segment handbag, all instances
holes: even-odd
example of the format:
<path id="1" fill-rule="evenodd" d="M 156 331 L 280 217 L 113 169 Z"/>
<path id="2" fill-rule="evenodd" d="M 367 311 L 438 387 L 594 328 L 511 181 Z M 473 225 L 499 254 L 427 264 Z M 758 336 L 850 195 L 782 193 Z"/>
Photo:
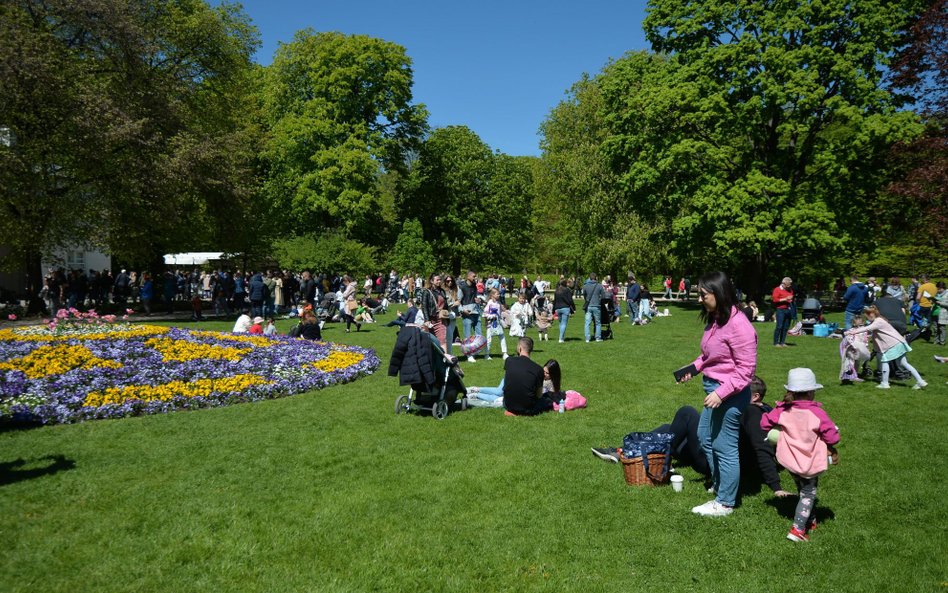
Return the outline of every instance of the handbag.
<path id="1" fill-rule="evenodd" d="M 439 312 L 439 318 L 443 320 L 446 320 L 451 318 L 451 312 L 447 309 L 441 309 Z"/>
<path id="2" fill-rule="evenodd" d="M 666 482 L 669 478 L 671 459 L 671 443 L 674 435 L 670 433 L 631 432 L 624 437 L 621 453 L 621 460 L 627 483 L 634 485 L 654 485 Z"/>

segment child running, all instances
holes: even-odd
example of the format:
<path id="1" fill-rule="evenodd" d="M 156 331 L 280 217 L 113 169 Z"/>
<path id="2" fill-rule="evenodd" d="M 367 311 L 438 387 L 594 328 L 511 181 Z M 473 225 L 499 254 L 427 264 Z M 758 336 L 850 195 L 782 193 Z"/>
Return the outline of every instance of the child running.
<path id="1" fill-rule="evenodd" d="M 499 301 L 499 291 L 496 289 L 491 289 L 489 293 L 489 298 L 484 311 L 487 329 L 487 340 L 485 360 L 492 360 L 490 355 L 492 339 L 496 336 L 500 338 L 501 350 L 505 361 L 508 357 L 505 334 L 503 326 L 501 322 L 502 307 Z"/>
<path id="2" fill-rule="evenodd" d="M 853 336 L 871 331 L 877 352 L 881 352 L 882 380 L 876 387 L 880 389 L 889 389 L 890 366 L 895 365 L 908 372 L 915 378 L 916 382 L 912 389 L 921 389 L 927 386 L 927 382 L 923 379 L 916 369 L 909 364 L 906 355 L 913 350 L 899 331 L 894 328 L 886 318 L 881 315 L 879 309 L 874 305 L 865 308 L 865 315 L 871 323 L 861 327 L 853 327 L 845 332 L 845 336 Z"/>
<path id="3" fill-rule="evenodd" d="M 776 428 L 781 430 L 777 443 L 776 456 L 778 461 L 793 477 L 799 492 L 799 498 L 793 523 L 786 539 L 796 542 L 809 542 L 809 533 L 815 526 L 815 519 L 812 515 L 816 501 L 818 478 L 828 467 L 828 455 L 832 454 L 833 463 L 837 462 L 838 456 L 835 446 L 840 439 L 837 428 L 818 402 L 814 401 L 815 391 L 824 387 L 817 383 L 814 372 L 807 368 L 794 368 L 788 374 L 787 393 L 774 409 L 762 416 L 760 424 L 764 431 Z"/>

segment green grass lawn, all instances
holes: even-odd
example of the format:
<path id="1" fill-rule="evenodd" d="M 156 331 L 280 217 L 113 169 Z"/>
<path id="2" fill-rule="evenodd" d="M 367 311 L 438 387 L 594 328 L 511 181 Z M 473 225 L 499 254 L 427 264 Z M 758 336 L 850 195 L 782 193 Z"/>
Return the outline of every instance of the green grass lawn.
<path id="1" fill-rule="evenodd" d="M 919 342 L 909 359 L 931 384 L 920 393 L 897 381 L 889 391 L 874 390 L 874 384 L 838 385 L 838 341 L 802 336 L 784 350 L 770 347 L 772 326 L 760 324 L 759 373 L 771 388 L 767 400 L 779 398 L 789 368 L 809 365 L 826 387 L 818 396 L 841 429 L 840 463 L 821 478 L 817 515 L 822 521 L 809 545 L 785 540 L 796 499 L 776 501 L 767 488 L 745 491 L 740 508 L 729 518 L 695 517 L 689 509 L 709 499 L 697 474 L 685 468 L 685 492 L 626 486 L 618 466 L 593 458 L 590 446 L 618 445 L 627 431 L 653 429 L 684 403 L 699 407 L 703 396 L 699 382 L 675 386 L 671 372 L 696 357 L 702 329 L 695 310 L 671 307 L 672 315 L 643 328 L 617 323 L 615 341 L 584 344 L 581 317 L 571 319 L 567 343 L 538 342 L 535 360 L 558 359 L 564 370 L 564 388 L 577 389 L 589 399 L 588 410 L 514 419 L 495 409 L 471 409 L 438 421 L 428 416 L 395 416 L 392 404 L 405 390 L 385 374 L 395 331 L 373 324 L 347 335 L 340 324 L 326 325 L 325 339 L 377 348 L 384 364 L 376 374 L 350 384 L 277 400 L 208 410 L 0 432 L 0 592 L 21 592 L 428 591 L 686 591 L 943 592 L 948 590 L 948 518 L 945 429 L 948 424 L 948 365 L 936 365 L 931 356 L 947 350 Z M 500 357 L 464 366 L 467 385 L 495 385 L 503 374 Z M 206 322 L 201 328 L 230 330 L 232 322 Z M 783 474 L 784 488 L 793 489 L 792 479 Z"/>

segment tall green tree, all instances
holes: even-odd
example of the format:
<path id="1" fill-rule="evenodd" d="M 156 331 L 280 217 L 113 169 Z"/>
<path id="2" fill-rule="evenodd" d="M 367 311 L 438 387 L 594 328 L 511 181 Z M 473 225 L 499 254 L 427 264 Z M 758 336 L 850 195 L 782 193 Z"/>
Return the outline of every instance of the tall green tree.
<path id="1" fill-rule="evenodd" d="M 341 232 L 334 231 L 328 233 L 286 237 L 274 240 L 271 254 L 281 266 L 293 270 L 309 270 L 319 273 L 349 273 L 358 276 L 376 271 L 378 266 L 378 255 L 375 249 L 357 241 L 344 236 Z"/>
<path id="2" fill-rule="evenodd" d="M 534 178 L 536 157 L 512 156 L 501 153 L 495 153 L 492 160 L 492 170 L 488 197 L 484 204 L 486 210 L 484 238 L 488 245 L 489 255 L 485 263 L 496 269 L 518 269 L 530 256 L 536 247 L 536 236 L 533 229 L 534 218 L 532 210 L 536 192 Z"/>
<path id="3" fill-rule="evenodd" d="M 425 240 L 423 230 L 420 223 L 415 219 L 404 221 L 401 232 L 398 236 L 389 258 L 389 265 L 393 268 L 404 272 L 413 270 L 427 277 L 436 270 L 436 262 L 431 244 Z"/>
<path id="4" fill-rule="evenodd" d="M 267 172 L 264 193 L 273 206 L 275 214 L 292 233 L 303 234 L 322 229 L 335 229 L 368 244 L 378 244 L 384 234 L 379 232 L 383 219 L 385 190 L 380 180 L 387 174 L 404 174 L 409 153 L 416 149 L 426 128 L 426 109 L 412 102 L 412 68 L 403 46 L 366 36 L 314 32 L 308 29 L 297 33 L 293 41 L 280 47 L 265 75 L 264 110 L 269 136 L 264 156 Z"/>
<path id="5" fill-rule="evenodd" d="M 882 70 L 901 38 L 900 33 L 919 4 L 915 2 L 827 0 L 809 3 L 761 2 L 746 0 L 651 0 L 644 28 L 653 48 L 668 58 L 629 55 L 607 68 L 601 80 L 611 136 L 606 143 L 620 187 L 646 219 L 672 221 L 672 244 L 677 255 L 705 267 L 722 267 L 738 272 L 746 288 L 760 292 L 772 279 L 805 265 L 835 268 L 841 256 L 868 247 L 871 208 L 867 208 L 885 178 L 885 153 L 893 142 L 910 139 L 921 131 L 914 113 L 899 111 L 900 101 L 883 87 Z M 667 60 L 659 69 L 655 60 Z"/>
<path id="6" fill-rule="evenodd" d="M 603 93 L 604 77 L 590 78 L 585 76 L 571 88 L 568 98 L 553 109 L 541 126 L 541 146 L 543 153 L 536 174 L 537 197 L 534 203 L 535 233 L 538 243 L 538 268 L 621 274 L 631 270 L 643 275 L 661 273 L 669 263 L 666 245 L 666 225 L 652 217 L 640 216 L 635 210 L 641 206 L 633 202 L 621 186 L 611 160 L 610 142 L 615 142 Z M 662 60 L 642 54 L 645 69 L 652 60 L 661 67 Z"/>
<path id="7" fill-rule="evenodd" d="M 398 206 L 401 219 L 417 219 L 423 228 L 425 239 L 431 243 L 438 263 L 448 268 L 455 274 L 460 273 L 462 266 L 478 268 L 490 262 L 492 247 L 487 240 L 487 234 L 495 213 L 489 211 L 490 187 L 493 170 L 493 156 L 489 147 L 475 133 L 465 126 L 449 126 L 434 130 L 420 149 L 412 173 L 412 191 L 403 196 Z"/>
<path id="8" fill-rule="evenodd" d="M 901 48 L 893 65 L 891 81 L 893 88 L 908 95 L 925 122 L 925 132 L 913 141 L 895 145 L 891 152 L 891 160 L 896 166 L 896 176 L 881 197 L 880 214 L 874 221 L 877 233 L 890 239 L 885 248 L 868 262 L 868 268 L 880 275 L 901 259 L 901 267 L 896 266 L 893 273 L 904 275 L 948 270 L 948 173 L 948 0 L 934 0 L 908 28 L 905 45 Z M 905 234 L 904 223 L 907 219 L 911 221 L 911 231 Z M 894 256 L 908 254 L 904 259 Z"/>
<path id="9" fill-rule="evenodd" d="M 40 256 L 66 246 L 87 245 L 106 248 L 121 259 L 146 262 L 172 244 L 186 245 L 206 223 L 227 214 L 222 202 L 232 207 L 251 196 L 253 183 L 245 132 L 232 107 L 244 98 L 251 69 L 250 58 L 258 43 L 257 33 L 239 7 L 225 2 L 213 8 L 201 0 L 184 0 L 124 2 L 117 0 L 9 0 L 0 4 L 0 124 L 5 139 L 0 145 L 0 210 L 0 235 L 16 261 L 28 261 L 34 284 L 38 281 Z"/>

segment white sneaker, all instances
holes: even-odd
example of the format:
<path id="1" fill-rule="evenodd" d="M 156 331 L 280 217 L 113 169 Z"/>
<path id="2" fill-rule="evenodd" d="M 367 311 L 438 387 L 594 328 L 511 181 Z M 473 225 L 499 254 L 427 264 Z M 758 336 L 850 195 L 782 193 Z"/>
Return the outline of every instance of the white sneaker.
<path id="1" fill-rule="evenodd" d="M 560 343 L 564 343 L 564 340 L 561 339 L 557 341 Z"/>
<path id="2" fill-rule="evenodd" d="M 725 516 L 729 515 L 733 512 L 733 508 L 728 506 L 722 505 L 715 500 L 713 500 L 701 505 L 697 506 L 692 509 L 693 513 L 703 516 Z"/>
<path id="3" fill-rule="evenodd" d="M 919 390 L 927 386 L 928 384 L 926 381 L 922 380 L 913 385 L 912 389 L 917 390 Z"/>
<path id="4" fill-rule="evenodd" d="M 503 360 L 507 360 L 509 357 L 509 355 L 505 353 L 502 357 Z"/>
<path id="5" fill-rule="evenodd" d="M 492 360 L 492 357 L 488 355 L 486 357 L 485 355 L 485 360 L 490 361 L 488 360 Z"/>
<path id="6" fill-rule="evenodd" d="M 875 387 L 878 389 L 890 389 L 890 385 L 887 383 L 880 383 Z"/>
<path id="7" fill-rule="evenodd" d="M 469 356 L 468 355 L 467 360 L 469 363 L 473 363 L 476 362 L 474 357 L 473 356 Z"/>

